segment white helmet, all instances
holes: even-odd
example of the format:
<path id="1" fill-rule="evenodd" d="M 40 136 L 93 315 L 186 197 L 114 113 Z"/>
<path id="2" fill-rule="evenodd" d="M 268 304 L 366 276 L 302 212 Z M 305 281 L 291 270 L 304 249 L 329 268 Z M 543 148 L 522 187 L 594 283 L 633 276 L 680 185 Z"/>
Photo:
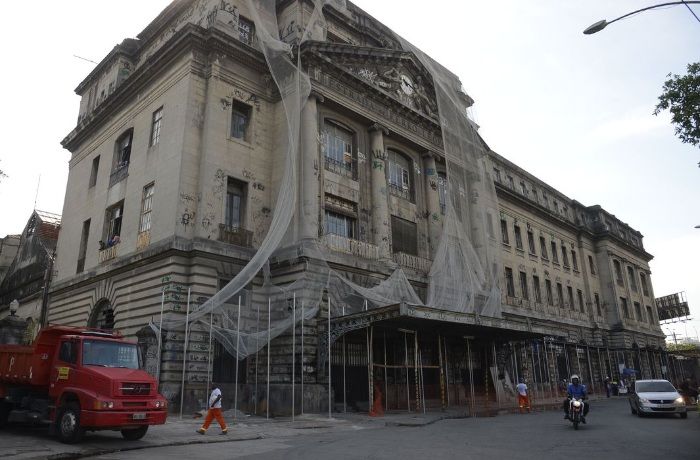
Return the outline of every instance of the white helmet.
<path id="1" fill-rule="evenodd" d="M 573 383 L 574 379 L 575 379 L 579 381 L 580 381 L 580 379 L 578 375 L 575 374 L 571 376 L 571 380 Z"/>

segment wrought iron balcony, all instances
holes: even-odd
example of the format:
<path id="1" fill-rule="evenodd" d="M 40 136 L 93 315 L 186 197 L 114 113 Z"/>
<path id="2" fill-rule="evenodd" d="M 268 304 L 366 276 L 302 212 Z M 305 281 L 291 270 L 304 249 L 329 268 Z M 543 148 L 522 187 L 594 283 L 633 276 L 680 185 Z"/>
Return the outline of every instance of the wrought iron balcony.
<path id="1" fill-rule="evenodd" d="M 219 236 L 218 240 L 226 243 L 249 248 L 252 247 L 253 232 L 240 227 L 227 226 L 226 224 L 219 224 Z"/>
<path id="2" fill-rule="evenodd" d="M 114 169 L 110 175 L 110 179 L 109 184 L 110 187 L 128 177 L 128 172 L 129 162 L 127 161 L 120 164 L 116 167 Z"/>

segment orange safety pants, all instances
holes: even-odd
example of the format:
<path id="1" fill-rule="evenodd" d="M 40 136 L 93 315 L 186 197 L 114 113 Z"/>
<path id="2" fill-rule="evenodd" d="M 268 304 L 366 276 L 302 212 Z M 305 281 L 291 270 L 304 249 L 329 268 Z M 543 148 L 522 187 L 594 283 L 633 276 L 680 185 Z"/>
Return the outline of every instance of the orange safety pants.
<path id="1" fill-rule="evenodd" d="M 526 408 L 529 412 L 530 410 L 530 405 L 528 396 L 525 396 L 518 394 L 518 403 L 521 413 Z"/>
<path id="2" fill-rule="evenodd" d="M 221 427 L 222 432 L 227 432 L 227 426 L 222 414 L 221 408 L 210 408 L 207 413 L 206 417 L 201 429 L 206 431 L 209 427 L 215 418 Z"/>

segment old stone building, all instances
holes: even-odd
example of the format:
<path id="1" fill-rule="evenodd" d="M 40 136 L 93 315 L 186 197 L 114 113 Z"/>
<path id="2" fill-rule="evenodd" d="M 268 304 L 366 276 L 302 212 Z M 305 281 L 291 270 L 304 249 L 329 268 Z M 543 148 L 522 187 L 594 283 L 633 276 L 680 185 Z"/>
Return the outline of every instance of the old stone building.
<path id="1" fill-rule="evenodd" d="M 642 235 L 597 205 L 587 207 L 565 196 L 488 148 L 464 113 L 473 102 L 461 89 L 457 78 L 349 1 L 287 0 L 275 2 L 176 0 L 136 37 L 117 45 L 76 88 L 81 100 L 77 126 L 62 142 L 72 155 L 58 247 L 57 274 L 51 290 L 49 322 L 116 329 L 143 342 L 149 370 L 159 375 L 162 391 L 175 403 L 196 404 L 211 379 L 234 386 L 239 406 L 254 412 L 325 411 L 329 404 L 364 410 L 378 393 L 388 410 L 467 405 L 471 412 L 492 404 L 509 405 L 513 380 L 521 377 L 531 382 L 541 398 L 556 398 L 556 383 L 578 371 L 592 387 L 630 367 L 647 376 L 664 376 L 663 338 L 654 309 L 648 254 L 643 248 Z M 165 318 L 161 353 L 156 344 L 162 310 Z"/>

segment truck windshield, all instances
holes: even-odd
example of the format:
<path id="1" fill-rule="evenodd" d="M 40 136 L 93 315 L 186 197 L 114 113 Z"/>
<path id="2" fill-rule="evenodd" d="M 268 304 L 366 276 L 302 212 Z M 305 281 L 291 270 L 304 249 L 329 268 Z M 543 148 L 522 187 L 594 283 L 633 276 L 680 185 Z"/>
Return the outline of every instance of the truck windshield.
<path id="1" fill-rule="evenodd" d="M 139 368 L 138 350 L 135 344 L 104 341 L 100 340 L 83 340 L 83 365 L 88 366 L 90 365 L 95 366 L 137 369 Z"/>

